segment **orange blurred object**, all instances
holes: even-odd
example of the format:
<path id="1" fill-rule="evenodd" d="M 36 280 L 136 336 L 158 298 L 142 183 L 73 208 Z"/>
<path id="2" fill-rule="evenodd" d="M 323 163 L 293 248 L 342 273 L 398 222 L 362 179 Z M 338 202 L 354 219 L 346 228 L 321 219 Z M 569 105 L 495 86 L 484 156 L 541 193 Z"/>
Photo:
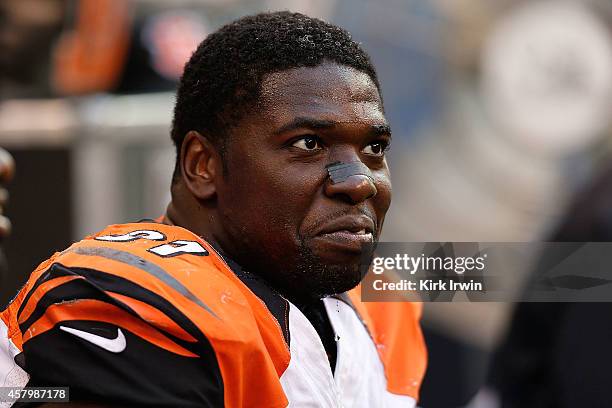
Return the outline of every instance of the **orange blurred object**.
<path id="1" fill-rule="evenodd" d="M 54 56 L 52 78 L 52 84 L 59 94 L 71 95 L 107 91 L 113 88 L 119 79 L 126 59 L 130 44 L 131 8 L 129 2 L 112 0 L 79 0 L 77 6 L 77 12 L 74 30 L 66 33 L 59 40 Z"/>

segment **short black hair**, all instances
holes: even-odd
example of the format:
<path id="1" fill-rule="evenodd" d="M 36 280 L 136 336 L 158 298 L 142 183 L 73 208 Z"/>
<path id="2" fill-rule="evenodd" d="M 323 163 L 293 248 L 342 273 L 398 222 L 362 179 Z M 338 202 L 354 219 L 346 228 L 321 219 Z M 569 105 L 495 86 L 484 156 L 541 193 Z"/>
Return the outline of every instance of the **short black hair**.
<path id="1" fill-rule="evenodd" d="M 377 75 L 368 55 L 346 30 L 318 19 L 298 13 L 283 11 L 265 13 L 244 17 L 226 25 L 208 36 L 198 47 L 186 65 L 178 87 L 172 130 L 172 138 L 177 150 L 177 174 L 181 146 L 187 132 L 194 130 L 207 135 L 224 151 L 226 130 L 239 121 L 249 105 L 258 100 L 262 80 L 266 74 L 301 67 L 313 67 L 328 61 L 351 67 L 369 75 L 380 91 Z"/>

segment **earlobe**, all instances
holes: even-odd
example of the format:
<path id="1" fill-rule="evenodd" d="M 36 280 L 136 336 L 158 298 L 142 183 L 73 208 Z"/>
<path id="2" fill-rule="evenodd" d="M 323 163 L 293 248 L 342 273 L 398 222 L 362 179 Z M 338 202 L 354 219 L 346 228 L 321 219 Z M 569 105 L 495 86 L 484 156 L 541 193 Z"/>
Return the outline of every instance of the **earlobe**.
<path id="1" fill-rule="evenodd" d="M 215 147 L 211 141 L 197 131 L 191 131 L 186 134 L 181 147 L 180 160 L 181 172 L 183 180 L 186 186 L 195 197 L 202 200 L 213 198 L 216 193 L 216 185 L 217 168 L 220 159 L 219 155 Z"/>

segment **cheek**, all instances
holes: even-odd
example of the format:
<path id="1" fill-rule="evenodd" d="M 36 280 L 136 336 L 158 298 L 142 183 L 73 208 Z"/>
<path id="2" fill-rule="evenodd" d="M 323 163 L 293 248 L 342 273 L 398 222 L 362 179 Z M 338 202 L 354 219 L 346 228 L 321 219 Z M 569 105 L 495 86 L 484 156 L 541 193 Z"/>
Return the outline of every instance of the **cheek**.
<path id="1" fill-rule="evenodd" d="M 232 209 L 236 219 L 248 227 L 248 231 L 257 231 L 258 235 L 266 236 L 269 241 L 280 241 L 295 240 L 299 226 L 307 213 L 312 196 L 316 189 L 303 171 L 293 171 L 290 166 L 282 165 L 278 166 L 269 166 L 264 169 L 244 163 L 240 168 L 230 169 L 229 184 L 224 200 L 220 204 Z"/>
<path id="2" fill-rule="evenodd" d="M 386 175 L 383 177 L 377 177 L 376 180 L 377 194 L 374 201 L 375 210 L 379 219 L 382 220 L 390 206 L 392 197 L 392 185 L 389 177 Z"/>

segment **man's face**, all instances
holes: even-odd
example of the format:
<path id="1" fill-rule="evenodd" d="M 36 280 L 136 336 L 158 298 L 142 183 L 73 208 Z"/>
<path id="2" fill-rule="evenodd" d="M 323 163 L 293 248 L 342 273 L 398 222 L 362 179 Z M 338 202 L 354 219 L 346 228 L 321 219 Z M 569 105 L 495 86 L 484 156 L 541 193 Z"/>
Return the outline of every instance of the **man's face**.
<path id="1" fill-rule="evenodd" d="M 390 131 L 384 115 L 380 96 L 375 85 L 368 75 L 348 67 L 326 62 L 314 68 L 298 68 L 270 74 L 263 81 L 260 100 L 230 133 L 225 157 L 227 172 L 217 188 L 218 206 L 224 237 L 217 237 L 224 250 L 245 268 L 262 276 L 283 293 L 294 298 L 312 298 L 346 291 L 357 285 L 361 278 L 359 266 L 363 256 L 371 256 L 371 250 L 364 254 L 362 244 L 377 242 L 391 198 L 391 185 L 384 150 L 390 141 Z M 332 184 L 325 166 L 338 161 L 363 163 L 372 173 L 372 179 L 359 175 L 349 177 L 345 182 Z"/>

